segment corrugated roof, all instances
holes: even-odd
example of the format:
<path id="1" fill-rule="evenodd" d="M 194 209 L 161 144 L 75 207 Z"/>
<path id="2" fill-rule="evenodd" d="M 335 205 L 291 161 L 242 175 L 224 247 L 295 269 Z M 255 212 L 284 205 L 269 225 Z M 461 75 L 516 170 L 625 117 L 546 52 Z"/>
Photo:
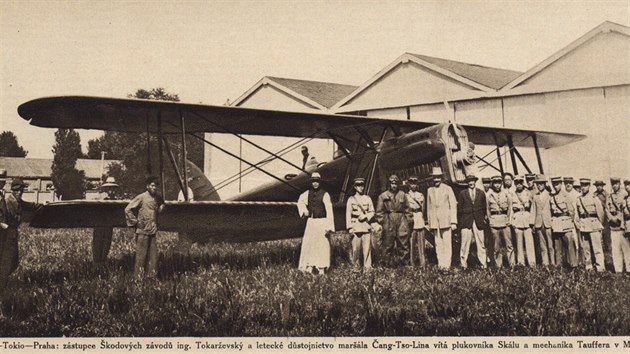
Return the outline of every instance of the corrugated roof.
<path id="1" fill-rule="evenodd" d="M 50 178 L 52 171 L 51 167 L 52 165 L 53 159 L 34 158 L 0 157 L 0 167 L 7 170 L 8 177 L 37 178 Z M 77 159 L 76 169 L 85 171 L 87 179 L 101 179 L 101 160 L 81 159 Z M 117 160 L 104 160 L 104 168 L 106 169 L 109 164 L 113 162 L 117 162 Z"/>
<path id="2" fill-rule="evenodd" d="M 301 80 L 273 77 L 267 77 L 271 80 L 291 90 L 316 102 L 327 108 L 329 108 L 358 88 L 356 86 L 333 83 L 313 81 Z"/>
<path id="3" fill-rule="evenodd" d="M 417 58 L 450 71 L 458 75 L 483 85 L 497 90 L 504 86 L 518 77 L 522 74 L 522 72 L 483 66 L 474 64 L 466 63 L 450 60 L 422 55 L 411 53 L 406 53 Z"/>

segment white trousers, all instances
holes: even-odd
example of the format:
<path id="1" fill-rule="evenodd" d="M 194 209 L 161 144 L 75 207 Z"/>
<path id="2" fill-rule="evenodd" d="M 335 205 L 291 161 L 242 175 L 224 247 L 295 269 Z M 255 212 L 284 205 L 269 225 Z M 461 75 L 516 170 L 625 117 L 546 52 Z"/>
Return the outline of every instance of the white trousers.
<path id="1" fill-rule="evenodd" d="M 450 228 L 444 228 L 440 229 L 431 229 L 435 237 L 435 242 L 436 252 L 438 263 L 439 268 L 445 269 L 449 269 L 451 264 L 452 254 L 452 233 Z"/>
<path id="2" fill-rule="evenodd" d="M 624 230 L 610 230 L 611 240 L 611 247 L 612 259 L 615 273 L 619 273 L 623 272 L 623 268 L 625 264 L 625 272 L 630 273 L 630 238 L 624 236 Z"/>

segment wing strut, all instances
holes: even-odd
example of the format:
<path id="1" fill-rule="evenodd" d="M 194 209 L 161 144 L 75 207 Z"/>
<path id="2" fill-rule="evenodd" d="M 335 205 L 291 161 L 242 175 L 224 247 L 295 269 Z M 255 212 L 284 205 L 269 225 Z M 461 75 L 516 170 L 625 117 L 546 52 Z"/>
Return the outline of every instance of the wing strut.
<path id="1" fill-rule="evenodd" d="M 167 140 L 165 136 L 163 136 L 164 145 L 165 145 L 169 159 L 174 169 L 178 179 L 178 184 L 183 193 L 184 188 L 185 184 L 184 186 L 183 180 L 176 161 L 174 156 L 170 148 L 170 145 Z"/>
<path id="2" fill-rule="evenodd" d="M 200 114 L 195 112 L 191 112 L 195 115 L 207 122 L 213 125 L 222 129 L 226 132 L 237 137 L 241 140 L 246 142 L 259 149 L 272 156 L 305 173 L 307 173 L 307 171 L 278 155 L 274 153 L 254 142 L 240 135 L 233 132 L 221 125 L 208 119 Z"/>
<path id="3" fill-rule="evenodd" d="M 502 176 L 504 172 L 504 170 L 502 160 L 502 155 L 499 148 L 500 147 L 497 139 L 495 134 L 494 139 L 495 137 L 495 143 L 497 147 L 496 150 L 497 154 L 497 158 L 499 165 L 499 169 Z"/>
<path id="4" fill-rule="evenodd" d="M 179 111 L 180 117 L 181 134 L 182 146 L 182 154 L 183 176 L 183 190 L 182 190 L 185 201 L 189 201 L 188 190 L 187 168 L 186 166 L 187 154 L 186 139 L 185 119 L 183 114 L 181 110 Z"/>
<path id="5" fill-rule="evenodd" d="M 510 154 L 510 158 L 513 170 L 514 176 L 518 175 L 518 168 L 517 163 L 515 157 L 515 148 L 513 143 L 512 136 L 510 133 L 507 137 L 507 143 L 509 148 Z"/>
<path id="6" fill-rule="evenodd" d="M 372 168 L 369 175 L 367 183 L 367 187 L 365 193 L 367 195 L 369 194 L 372 184 L 376 170 L 377 164 L 380 153 L 377 149 L 374 159 L 372 163 Z M 382 132 L 379 141 L 379 146 L 382 144 L 385 138 L 387 132 L 388 126 L 385 126 L 385 127 Z"/>
<path id="7" fill-rule="evenodd" d="M 532 139 L 536 154 L 538 164 L 539 168 L 539 172 L 540 174 L 544 174 L 542 161 L 537 141 L 537 137 L 535 133 L 533 134 L 532 135 Z"/>
<path id="8" fill-rule="evenodd" d="M 243 159 L 236 155 L 209 141 L 201 137 L 200 137 L 193 133 L 186 133 L 223 152 L 236 159 L 245 163 L 251 167 L 255 168 L 259 170 L 269 176 L 279 181 L 293 189 L 297 191 L 301 192 L 301 190 L 291 184 L 287 182 L 281 178 L 274 175 L 256 165 L 251 163 L 248 161 Z"/>
<path id="9" fill-rule="evenodd" d="M 159 163 L 160 181 L 162 193 L 162 196 L 165 197 L 164 167 L 163 164 L 163 146 L 162 137 L 163 139 L 162 129 L 161 112 L 158 112 L 157 116 L 158 128 L 158 143 Z"/>

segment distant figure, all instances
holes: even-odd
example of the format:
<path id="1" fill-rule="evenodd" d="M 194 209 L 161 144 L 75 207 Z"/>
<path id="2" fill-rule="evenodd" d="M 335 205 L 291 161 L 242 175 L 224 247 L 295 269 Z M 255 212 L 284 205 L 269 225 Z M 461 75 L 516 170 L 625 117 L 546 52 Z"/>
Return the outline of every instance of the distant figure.
<path id="1" fill-rule="evenodd" d="M 535 206 L 533 201 L 534 195 L 529 189 L 525 188 L 525 178 L 521 176 L 517 176 L 514 180 L 515 187 L 515 191 L 513 196 L 511 208 L 513 213 L 511 223 L 515 235 L 516 243 L 517 265 L 525 265 L 525 261 L 529 267 L 536 267 L 536 261 L 534 241 L 532 228 L 535 223 Z"/>
<path id="2" fill-rule="evenodd" d="M 623 208 L 627 195 L 626 191 L 620 188 L 621 184 L 621 179 L 617 177 L 610 177 L 612 191 L 606 199 L 605 211 L 609 221 L 610 231 L 612 260 L 615 273 L 622 273 L 625 265 L 625 272 L 630 274 L 630 239 L 624 236 L 625 221 L 623 216 Z"/>
<path id="3" fill-rule="evenodd" d="M 298 269 L 306 273 L 323 274 L 329 269 L 331 256 L 330 244 L 328 239 L 329 235 L 334 229 L 334 217 L 332 203 L 329 194 L 321 188 L 321 176 L 317 171 L 311 174 L 311 188 L 300 195 L 297 205 L 300 217 L 307 218 L 306 228 L 305 229 L 301 247 Z"/>
<path id="4" fill-rule="evenodd" d="M 514 266 L 516 262 L 510 227 L 513 212 L 511 208 L 512 204 L 512 196 L 510 192 L 503 188 L 504 185 L 502 177 L 497 175 L 491 178 L 492 184 L 492 189 L 487 193 L 488 214 L 488 218 L 491 230 L 491 243 L 493 251 L 491 256 L 497 268 L 501 268 L 504 264 L 503 257 L 505 256 L 510 267 Z"/>
<path id="5" fill-rule="evenodd" d="M 309 158 L 309 154 L 308 147 L 306 146 L 302 146 L 301 148 L 301 152 L 303 156 L 303 160 L 302 169 L 305 170 L 306 165 Z"/>
<path id="6" fill-rule="evenodd" d="M 19 238 L 18 229 L 21 219 L 23 211 L 36 211 L 43 206 L 37 203 L 26 202 L 22 198 L 23 193 L 26 186 L 21 178 L 13 178 L 11 185 L 11 193 L 3 197 L 0 206 L 1 213 L 0 220 L 1 235 L 0 240 L 0 296 L 4 295 L 5 290 L 10 276 L 17 268 L 19 264 L 18 239 Z M 0 184 L 3 189 L 6 182 L 6 171 L 4 171 L 4 177 L 0 177 Z"/>
<path id="7" fill-rule="evenodd" d="M 591 270 L 594 268 L 600 272 L 605 270 L 603 245 L 602 238 L 603 223 L 605 216 L 605 211 L 598 198 L 590 192 L 590 188 L 591 180 L 587 178 L 580 179 L 582 193 L 577 200 L 577 212 L 579 219 L 580 238 L 582 243 L 583 255 L 583 261 L 586 270 Z"/>
<path id="8" fill-rule="evenodd" d="M 374 208 L 373 203 L 370 197 L 364 194 L 365 183 L 365 179 L 360 177 L 354 179 L 354 187 L 355 193 L 348 199 L 346 207 L 346 224 L 349 232 L 352 236 L 352 261 L 355 271 L 360 271 L 361 267 L 361 257 L 363 261 L 363 268 L 368 271 L 372 268 L 371 245 L 371 233 L 372 229 L 370 222 L 374 215 Z"/>
<path id="9" fill-rule="evenodd" d="M 556 264 L 554 246 L 551 230 L 552 222 L 551 216 L 550 195 L 546 187 L 547 182 L 544 175 L 538 175 L 534 181 L 536 186 L 537 191 L 534 197 L 534 201 L 533 206 L 535 210 L 535 220 L 534 227 L 536 231 L 535 233 L 538 241 L 542 264 L 545 266 Z"/>
<path id="10" fill-rule="evenodd" d="M 107 259 L 111 247 L 113 232 L 113 227 L 95 227 L 93 230 L 92 246 L 93 260 L 96 265 L 102 265 Z M 102 193 L 99 196 L 99 200 L 114 200 L 118 199 L 118 191 L 119 187 L 114 178 L 115 177 L 108 177 L 105 182 L 100 188 Z"/>
<path id="11" fill-rule="evenodd" d="M 135 265 L 134 272 L 136 276 L 140 276 L 145 275 L 149 277 L 155 277 L 157 269 L 158 252 L 156 239 L 158 230 L 158 213 L 162 211 L 164 206 L 164 199 L 157 193 L 158 181 L 157 177 L 151 176 L 145 180 L 146 191 L 138 195 L 124 208 L 128 227 L 134 227 L 137 236 Z"/>
<path id="12" fill-rule="evenodd" d="M 576 212 L 571 198 L 567 192 L 562 189 L 562 177 L 553 177 L 551 180 L 553 191 L 551 195 L 550 205 L 552 217 L 552 235 L 554 243 L 555 257 L 556 266 L 562 267 L 566 261 L 569 268 L 573 268 L 577 267 L 577 252 L 573 238 L 573 232 L 575 227 L 576 217 Z"/>
<path id="13" fill-rule="evenodd" d="M 453 191 L 451 187 L 442 183 L 443 174 L 440 167 L 433 167 L 432 174 L 433 182 L 433 186 L 428 189 L 427 194 L 427 219 L 428 223 L 427 228 L 431 230 L 435 237 L 435 245 L 439 268 L 444 270 L 450 268 L 452 259 L 452 231 L 457 228 L 457 202 Z"/>

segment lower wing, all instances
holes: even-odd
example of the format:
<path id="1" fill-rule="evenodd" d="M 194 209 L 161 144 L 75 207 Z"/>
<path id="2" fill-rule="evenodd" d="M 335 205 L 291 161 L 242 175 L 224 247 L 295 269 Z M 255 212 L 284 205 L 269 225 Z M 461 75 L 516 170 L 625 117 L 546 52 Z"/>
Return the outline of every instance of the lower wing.
<path id="1" fill-rule="evenodd" d="M 302 235 L 306 222 L 298 217 L 296 203 L 288 202 L 209 201 L 177 202 L 168 201 L 159 216 L 159 229 L 166 231 L 181 231 L 190 233 L 189 238 L 194 241 L 220 240 L 235 242 L 259 241 L 298 237 Z M 124 209 L 129 201 L 108 201 L 75 200 L 55 202 L 45 205 L 32 219 L 31 226 L 43 228 L 112 227 L 126 227 Z"/>

